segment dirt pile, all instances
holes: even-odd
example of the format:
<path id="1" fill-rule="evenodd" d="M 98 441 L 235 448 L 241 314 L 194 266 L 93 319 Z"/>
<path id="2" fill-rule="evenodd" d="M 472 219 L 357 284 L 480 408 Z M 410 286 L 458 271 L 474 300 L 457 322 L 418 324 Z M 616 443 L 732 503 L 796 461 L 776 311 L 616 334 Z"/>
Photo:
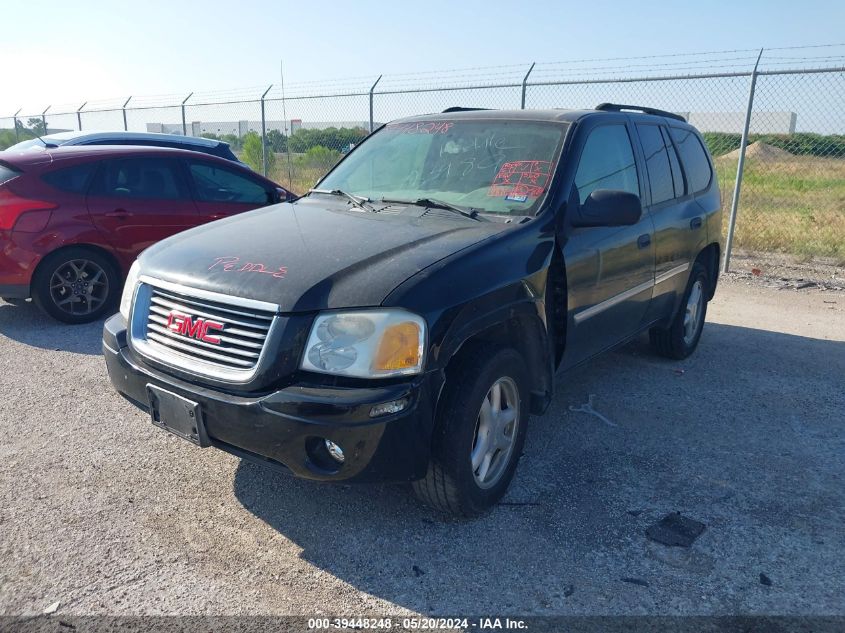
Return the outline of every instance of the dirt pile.
<path id="1" fill-rule="evenodd" d="M 765 143 L 761 141 L 757 141 L 747 146 L 746 151 L 746 160 L 755 160 L 763 162 L 775 162 L 787 160 L 793 157 L 791 153 L 780 148 Z M 739 148 L 725 155 L 725 158 L 738 159 L 740 155 L 740 150 Z"/>

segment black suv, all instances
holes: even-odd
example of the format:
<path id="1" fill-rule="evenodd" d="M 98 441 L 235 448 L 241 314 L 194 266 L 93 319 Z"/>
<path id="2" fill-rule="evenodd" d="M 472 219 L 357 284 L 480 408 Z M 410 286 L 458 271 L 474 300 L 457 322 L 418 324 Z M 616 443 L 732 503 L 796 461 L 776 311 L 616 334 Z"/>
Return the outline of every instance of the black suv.
<path id="1" fill-rule="evenodd" d="M 647 330 L 658 354 L 680 360 L 695 350 L 717 282 L 721 227 L 720 196 L 710 157 L 697 131 L 676 114 L 645 108 L 604 104 L 589 111 L 493 111 L 460 109 L 388 123 L 355 148 L 305 197 L 196 228 L 148 248 L 133 265 L 119 313 L 105 323 L 103 347 L 114 388 L 151 414 L 154 423 L 201 446 L 211 446 L 306 478 L 328 481 L 411 481 L 422 500 L 447 513 L 472 517 L 494 504 L 507 489 L 522 451 L 529 414 L 543 414 L 552 398 L 556 375 Z"/>

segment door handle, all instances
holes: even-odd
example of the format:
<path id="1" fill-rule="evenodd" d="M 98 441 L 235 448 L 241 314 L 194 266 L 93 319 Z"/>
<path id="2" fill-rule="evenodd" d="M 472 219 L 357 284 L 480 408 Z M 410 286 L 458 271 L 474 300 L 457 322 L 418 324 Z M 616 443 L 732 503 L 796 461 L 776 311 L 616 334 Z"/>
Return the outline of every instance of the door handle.
<path id="1" fill-rule="evenodd" d="M 106 212 L 103 216 L 110 218 L 115 218 L 119 219 L 124 220 L 131 216 L 132 214 L 126 210 L 121 208 L 118 208 L 111 212 Z"/>
<path id="2" fill-rule="evenodd" d="M 637 244 L 640 249 L 648 247 L 651 243 L 651 236 L 648 234 L 643 234 L 638 237 Z"/>
<path id="3" fill-rule="evenodd" d="M 700 217 L 696 217 L 690 220 L 690 228 L 693 230 L 698 229 L 702 227 L 702 218 Z"/>

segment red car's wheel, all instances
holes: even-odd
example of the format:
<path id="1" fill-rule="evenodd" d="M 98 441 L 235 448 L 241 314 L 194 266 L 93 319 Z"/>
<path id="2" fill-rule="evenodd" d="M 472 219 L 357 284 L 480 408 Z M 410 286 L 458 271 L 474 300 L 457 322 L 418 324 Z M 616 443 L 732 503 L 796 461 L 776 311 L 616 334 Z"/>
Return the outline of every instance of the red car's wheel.
<path id="1" fill-rule="evenodd" d="M 73 247 L 55 253 L 47 257 L 39 266 L 33 281 L 32 298 L 42 310 L 59 321 L 75 324 L 91 322 L 111 313 L 114 309 L 121 292 L 120 277 L 113 263 L 106 257 L 95 251 L 77 247 Z"/>

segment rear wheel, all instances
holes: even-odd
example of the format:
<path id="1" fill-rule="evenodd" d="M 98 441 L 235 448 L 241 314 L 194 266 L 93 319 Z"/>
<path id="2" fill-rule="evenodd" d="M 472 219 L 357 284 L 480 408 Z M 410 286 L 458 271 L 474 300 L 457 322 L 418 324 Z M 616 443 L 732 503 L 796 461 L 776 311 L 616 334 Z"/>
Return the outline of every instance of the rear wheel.
<path id="1" fill-rule="evenodd" d="M 431 461 L 425 478 L 414 483 L 414 490 L 421 500 L 439 511 L 456 516 L 471 517 L 479 515 L 496 503 L 506 491 L 513 476 L 523 447 L 526 429 L 528 393 L 527 372 L 523 358 L 513 349 L 488 349 L 474 347 L 464 351 L 455 368 L 450 373 L 452 384 L 447 384 L 437 421 Z"/>
<path id="2" fill-rule="evenodd" d="M 659 354 L 671 358 L 680 360 L 688 357 L 696 348 L 700 339 L 706 316 L 709 279 L 705 268 L 700 262 L 695 262 L 680 306 L 672 322 L 668 328 L 652 328 L 649 333 L 651 344 Z"/>
<path id="3" fill-rule="evenodd" d="M 80 247 L 71 247 L 50 255 L 44 259 L 39 266 L 33 281 L 33 300 L 45 313 L 64 323 L 79 324 L 94 321 L 113 311 L 120 293 L 120 276 L 116 268 L 109 259 L 98 252 Z"/>

